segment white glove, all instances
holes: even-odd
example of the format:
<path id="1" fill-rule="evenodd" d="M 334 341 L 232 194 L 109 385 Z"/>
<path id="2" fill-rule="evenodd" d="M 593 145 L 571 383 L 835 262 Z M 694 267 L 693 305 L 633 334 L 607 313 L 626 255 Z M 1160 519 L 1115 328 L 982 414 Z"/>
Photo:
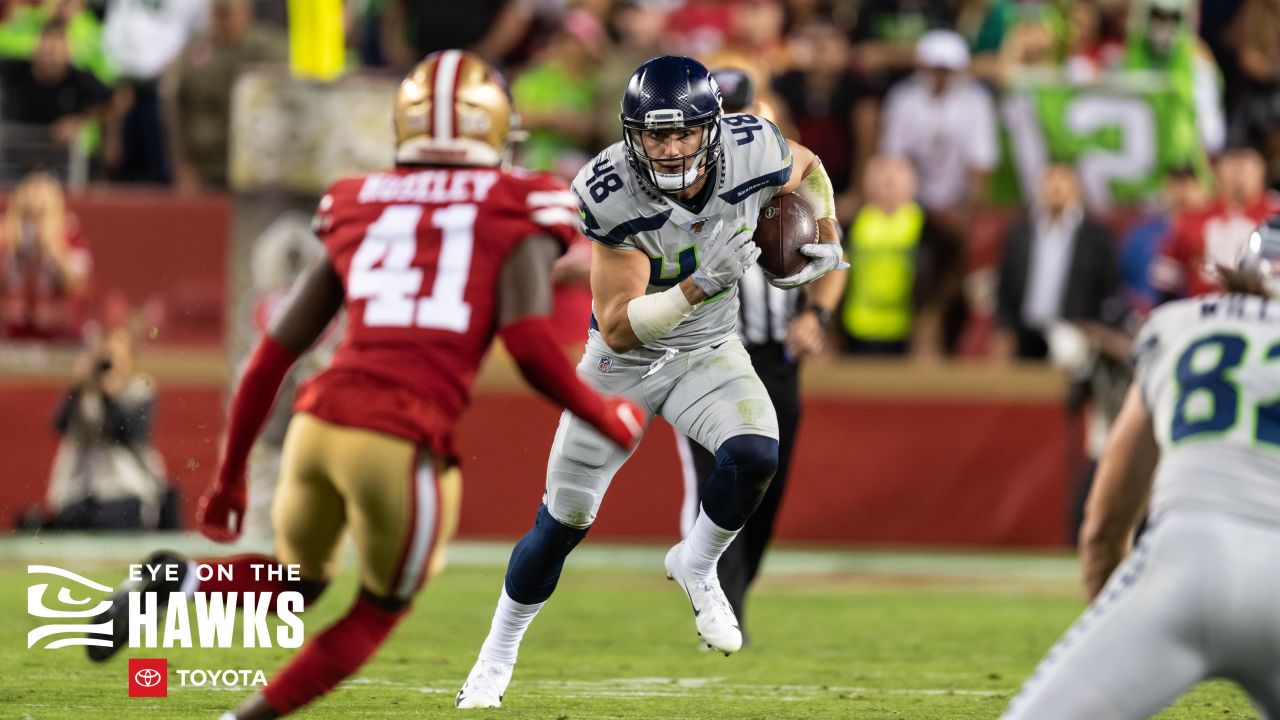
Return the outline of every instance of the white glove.
<path id="1" fill-rule="evenodd" d="M 783 289 L 790 289 L 804 285 L 816 280 L 832 270 L 848 269 L 849 264 L 842 259 L 843 252 L 841 246 L 837 243 L 812 243 L 801 246 L 800 252 L 812 259 L 800 271 L 790 276 L 768 280 L 773 286 Z"/>
<path id="2" fill-rule="evenodd" d="M 753 265 L 761 254 L 761 249 L 752 242 L 754 229 L 743 227 L 734 230 L 724 231 L 722 219 L 712 230 L 712 239 L 703 249 L 700 265 L 691 276 L 695 284 L 709 296 L 715 295 L 737 283 L 747 268 Z"/>

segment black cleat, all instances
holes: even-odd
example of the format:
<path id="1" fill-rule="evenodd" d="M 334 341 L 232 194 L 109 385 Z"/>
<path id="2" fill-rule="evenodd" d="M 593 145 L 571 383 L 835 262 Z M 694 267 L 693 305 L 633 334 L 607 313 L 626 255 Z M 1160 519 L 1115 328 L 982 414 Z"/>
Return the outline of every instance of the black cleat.
<path id="1" fill-rule="evenodd" d="M 108 621 L 112 622 L 111 646 L 86 646 L 86 651 L 90 660 L 103 663 L 128 644 L 128 600 L 130 592 L 157 593 L 157 608 L 166 605 L 171 592 L 179 592 L 190 570 L 190 562 L 184 557 L 173 552 L 157 551 L 147 558 L 143 563 L 152 567 L 160 565 L 177 565 L 176 580 L 161 579 L 153 580 L 147 577 L 139 581 L 127 581 L 111 596 L 111 607 L 91 620 L 90 624 L 99 624 Z M 168 575 L 167 570 L 158 573 L 163 577 Z M 144 568 L 144 573 L 150 572 Z"/>

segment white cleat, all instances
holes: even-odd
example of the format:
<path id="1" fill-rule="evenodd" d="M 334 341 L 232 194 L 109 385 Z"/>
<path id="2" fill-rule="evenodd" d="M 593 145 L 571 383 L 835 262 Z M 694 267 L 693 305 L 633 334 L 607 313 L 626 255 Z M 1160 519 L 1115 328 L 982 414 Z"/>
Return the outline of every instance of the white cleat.
<path id="1" fill-rule="evenodd" d="M 455 706 L 460 709 L 491 708 L 499 708 L 513 674 L 514 664 L 496 663 L 478 659 L 456 697 Z"/>
<path id="2" fill-rule="evenodd" d="M 681 563 L 681 553 L 684 543 L 680 542 L 672 547 L 667 554 L 664 562 L 668 579 L 675 580 L 686 593 L 692 606 L 698 633 L 710 648 L 728 655 L 742 648 L 742 634 L 736 617 L 719 583 L 718 577 L 697 578 Z"/>

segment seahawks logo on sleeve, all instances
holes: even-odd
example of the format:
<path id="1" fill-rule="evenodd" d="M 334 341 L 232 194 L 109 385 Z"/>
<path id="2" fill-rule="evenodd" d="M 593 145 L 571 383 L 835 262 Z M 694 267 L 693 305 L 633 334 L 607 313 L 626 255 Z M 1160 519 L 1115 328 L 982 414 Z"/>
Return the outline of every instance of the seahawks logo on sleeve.
<path id="1" fill-rule="evenodd" d="M 735 206 L 759 192 L 768 191 L 765 200 L 790 180 L 793 164 L 789 145 L 775 124 L 766 119 L 751 114 L 730 114 L 722 119 L 726 154 L 731 154 L 734 160 L 719 195 L 720 200 Z"/>

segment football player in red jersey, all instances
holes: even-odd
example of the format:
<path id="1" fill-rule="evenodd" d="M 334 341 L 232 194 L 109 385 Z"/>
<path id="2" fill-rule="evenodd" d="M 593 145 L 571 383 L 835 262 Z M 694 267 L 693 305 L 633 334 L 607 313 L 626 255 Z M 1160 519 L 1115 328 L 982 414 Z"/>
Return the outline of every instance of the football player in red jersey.
<path id="1" fill-rule="evenodd" d="M 221 463 L 211 487 L 200 500 L 197 518 L 202 534 L 223 543 L 237 539 L 246 503 L 244 476 L 248 451 L 292 362 L 318 338 L 341 307 L 348 309 L 346 333 L 329 368 L 300 389 L 286 441 L 274 507 L 275 557 L 245 555 L 206 562 L 231 568 L 231 580 L 197 580 L 191 563 L 171 555 L 152 559 L 181 566 L 177 588 L 149 582 L 143 591 L 266 592 L 300 591 L 310 601 L 325 588 L 344 529 L 352 533 L 360 563 L 361 593 L 346 615 L 314 638 L 259 692 L 226 719 L 257 720 L 279 717 L 315 699 L 360 668 L 406 613 L 423 580 L 441 532 L 438 475 L 453 453 L 452 430 L 494 333 L 500 335 L 528 382 L 619 445 L 630 448 L 640 436 L 644 416 L 626 399 L 600 396 L 581 383 L 553 337 L 549 322 L 551 265 L 577 233 L 577 208 L 572 192 L 550 175 L 503 169 L 513 117 L 511 101 L 500 76 L 478 56 L 453 49 L 428 56 L 402 81 L 395 105 L 396 168 L 338 181 L 322 198 L 314 224 L 327 255 L 304 273 L 251 359 L 234 396 Z M 290 582 L 251 573 L 251 564 L 298 565 L 302 580 Z M 91 648 L 103 660 L 128 639 L 119 632 L 111 649 Z"/>

